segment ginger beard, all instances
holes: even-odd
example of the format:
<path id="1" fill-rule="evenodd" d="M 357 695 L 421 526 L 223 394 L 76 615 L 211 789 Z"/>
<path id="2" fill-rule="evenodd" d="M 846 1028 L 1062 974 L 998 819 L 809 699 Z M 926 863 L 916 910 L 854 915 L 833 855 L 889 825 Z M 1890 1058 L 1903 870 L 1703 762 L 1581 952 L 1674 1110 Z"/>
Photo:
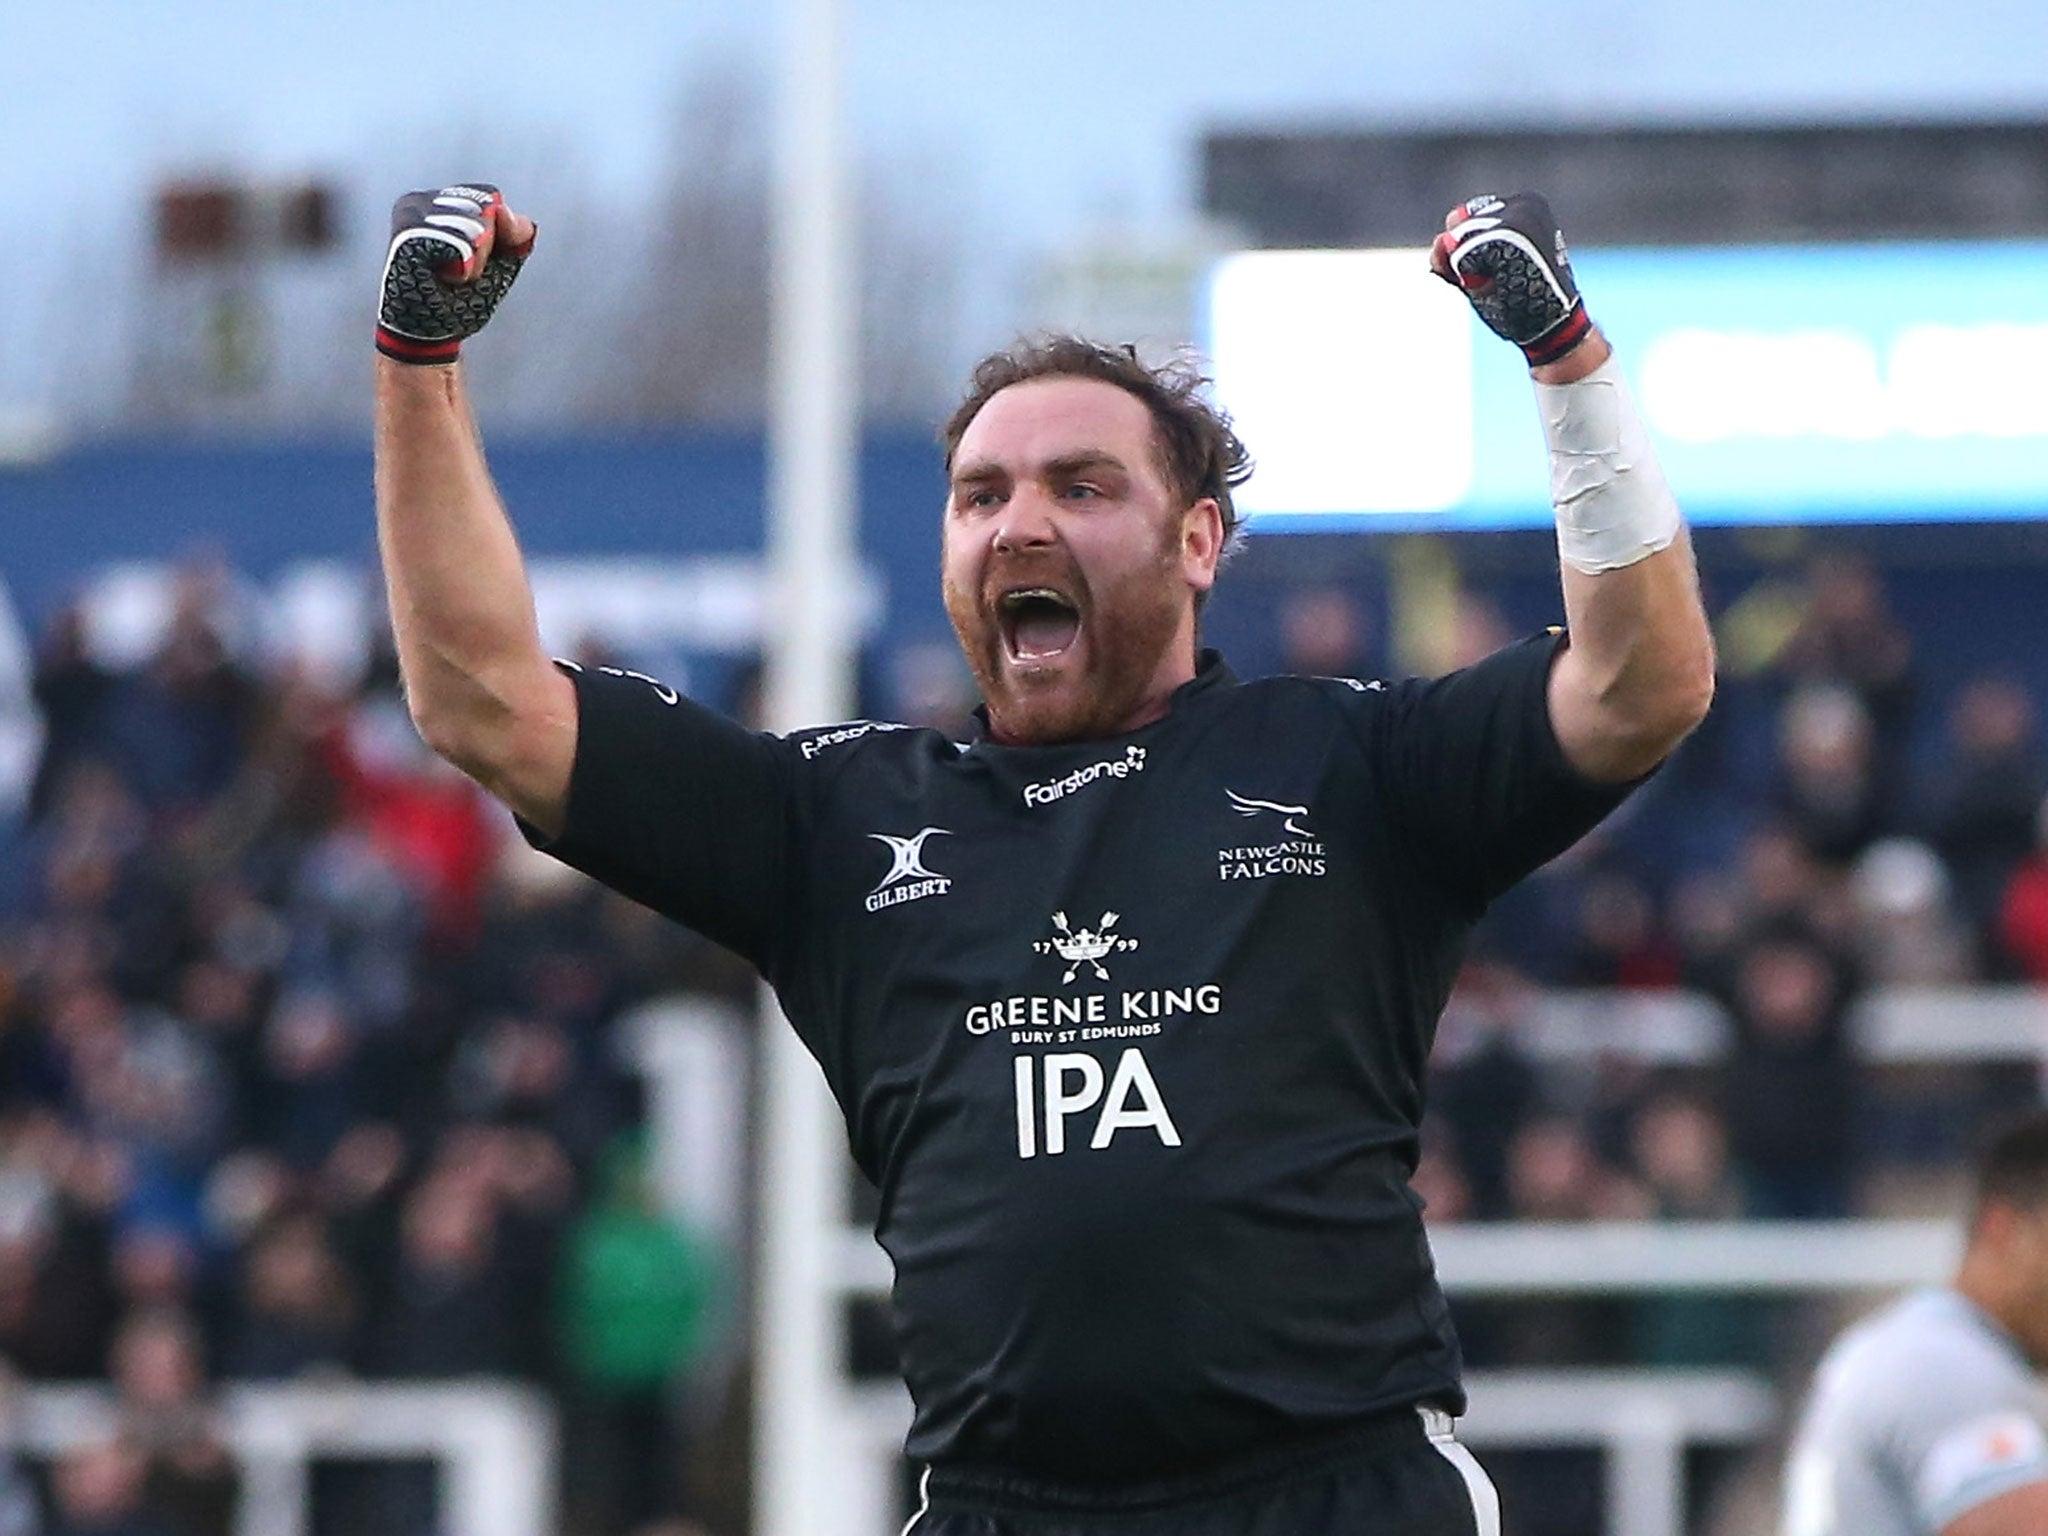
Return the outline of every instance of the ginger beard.
<path id="1" fill-rule="evenodd" d="M 1167 652 L 1192 630 L 1193 595 L 1181 566 L 1180 520 L 1176 515 L 1158 529 L 1150 560 L 1090 577 L 1066 548 L 1014 555 L 992 552 L 972 589 L 956 581 L 949 569 L 942 580 L 945 607 L 986 706 L 992 736 L 1002 743 L 1040 745 L 1105 738 L 1133 728 Z M 1016 596 L 1034 590 L 1057 595 L 1060 602 Z"/>

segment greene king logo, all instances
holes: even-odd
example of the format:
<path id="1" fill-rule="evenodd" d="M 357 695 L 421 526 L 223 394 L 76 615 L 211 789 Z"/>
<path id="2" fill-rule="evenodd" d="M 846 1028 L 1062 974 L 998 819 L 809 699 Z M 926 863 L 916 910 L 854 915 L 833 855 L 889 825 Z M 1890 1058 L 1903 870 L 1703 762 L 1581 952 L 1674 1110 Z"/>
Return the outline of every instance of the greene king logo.
<path id="1" fill-rule="evenodd" d="M 865 899 L 865 908 L 869 912 L 948 893 L 951 879 L 928 869 L 923 862 L 924 844 L 935 835 L 952 835 L 943 827 L 927 826 L 908 839 L 881 833 L 867 834 L 870 838 L 887 846 L 892 856 L 889 871 Z"/>
<path id="2" fill-rule="evenodd" d="M 1057 911 L 1050 917 L 1057 934 L 1052 938 L 1035 941 L 1033 947 L 1038 954 L 1056 953 L 1069 964 L 1062 978 L 1062 983 L 1072 983 L 1084 965 L 1091 968 L 1096 979 L 1106 981 L 1110 979 L 1108 971 L 1101 962 L 1108 955 L 1136 950 L 1138 942 L 1135 938 L 1111 934 L 1119 920 L 1119 913 L 1104 912 L 1095 928 L 1072 929 L 1065 913 Z"/>
<path id="3" fill-rule="evenodd" d="M 1022 791 L 1026 806 L 1035 806 L 1053 803 L 1078 790 L 1105 778 L 1121 780 L 1144 770 L 1148 751 L 1143 746 L 1129 745 L 1121 756 L 1093 762 L 1056 779 L 1026 785 Z"/>

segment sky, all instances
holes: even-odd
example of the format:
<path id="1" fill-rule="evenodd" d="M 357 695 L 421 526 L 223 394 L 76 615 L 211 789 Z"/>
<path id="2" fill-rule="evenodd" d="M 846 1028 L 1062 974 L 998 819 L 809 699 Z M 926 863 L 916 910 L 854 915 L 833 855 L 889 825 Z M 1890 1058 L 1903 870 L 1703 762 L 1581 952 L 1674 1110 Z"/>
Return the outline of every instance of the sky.
<path id="1" fill-rule="evenodd" d="M 1350 123 L 1450 127 L 1642 120 L 1826 120 L 2048 112 L 2048 7 L 2037 0 L 1550 0 L 1495 0 L 1487 7 L 1401 6 L 1352 0 L 1049 0 L 998 6 L 982 0 L 845 0 L 848 147 L 910 189 L 915 217 L 957 240 L 963 255 L 961 326 L 976 347 L 1017 323 L 1029 274 L 1048 250 L 1102 225 L 1171 226 L 1194 207 L 1200 132 L 1214 126 Z M 374 220 L 399 190 L 455 176 L 495 175 L 516 198 L 520 175 L 584 190 L 575 216 L 629 219 L 659 186 L 678 94 L 692 75 L 721 60 L 765 61 L 776 41 L 783 5 L 597 0 L 575 8 L 532 0 L 360 0 L 322 6 L 286 0 L 0 0 L 0 389 L 0 408 L 78 388 L 73 360 L 108 323 L 92 303 L 123 263 L 137 261 L 148 187 L 169 173 L 332 174 Z"/>

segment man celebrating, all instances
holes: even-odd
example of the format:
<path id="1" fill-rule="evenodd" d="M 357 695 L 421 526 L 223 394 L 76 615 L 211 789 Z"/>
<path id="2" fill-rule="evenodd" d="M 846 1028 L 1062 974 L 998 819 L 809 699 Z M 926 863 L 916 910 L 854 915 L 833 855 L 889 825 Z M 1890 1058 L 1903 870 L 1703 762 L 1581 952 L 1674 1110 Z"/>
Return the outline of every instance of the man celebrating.
<path id="1" fill-rule="evenodd" d="M 1712 692 L 1712 648 L 1679 515 L 1540 197 L 1479 198 L 1452 213 L 1431 261 L 1531 363 L 1550 447 L 1569 638 L 1546 634 L 1433 683 L 1287 678 L 1241 684 L 1197 642 L 1198 615 L 1232 539 L 1248 456 L 1188 368 L 1146 369 L 1128 351 L 1057 337 L 989 357 L 945 431 L 944 601 L 985 700 L 974 741 L 865 721 L 778 737 L 752 735 L 644 678 L 556 667 L 541 650 L 522 564 L 466 410 L 456 352 L 508 289 L 535 231 L 490 188 L 470 185 L 398 203 L 378 335 L 378 500 L 382 552 L 411 709 L 426 740 L 511 806 L 540 845 L 599 879 L 736 949 L 759 966 L 832 1085 L 857 1159 L 882 1192 L 877 1237 L 895 1262 L 894 1310 L 916 1414 L 907 1449 L 929 1467 L 918 1535 L 1472 1536 L 1500 1529 L 1491 1485 L 1451 1431 L 1463 1403 L 1455 1341 L 1412 1195 L 1424 1062 L 1469 929 L 1491 899 L 1590 829 L 1702 717 Z"/>
<path id="2" fill-rule="evenodd" d="M 2048 1364 L 2048 1115 L 2036 1114 L 1991 1140 L 1978 1169 L 1976 1201 L 1964 1258 L 1952 1286 L 1911 1295 L 1847 1331 L 1821 1360 L 1786 1470 L 1782 1536 L 2037 1536 L 2048 1529 L 2048 1443 L 2037 1371 Z"/>

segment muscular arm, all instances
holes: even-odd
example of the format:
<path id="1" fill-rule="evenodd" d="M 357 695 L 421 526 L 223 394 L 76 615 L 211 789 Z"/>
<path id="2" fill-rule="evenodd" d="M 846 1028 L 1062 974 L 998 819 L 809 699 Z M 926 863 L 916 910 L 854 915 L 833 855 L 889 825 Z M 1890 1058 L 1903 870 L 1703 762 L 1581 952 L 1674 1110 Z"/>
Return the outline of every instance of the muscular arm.
<path id="1" fill-rule="evenodd" d="M 1940 1536 L 2037 1536 L 2048 1529 L 2048 1480 L 2029 1484 L 1977 1505 L 1946 1525 Z"/>
<path id="2" fill-rule="evenodd" d="M 461 382 L 460 366 L 422 367 L 376 358 L 376 490 L 379 542 L 402 675 L 413 720 L 428 744 L 548 837 L 562 830 L 576 741 L 577 708 L 573 685 L 551 664 L 539 638 L 530 586 L 512 529 L 488 472 Z"/>
<path id="3" fill-rule="evenodd" d="M 1673 544 L 1630 565 L 1592 575 L 1564 564 L 1561 572 L 1570 643 L 1553 668 L 1547 691 L 1553 726 L 1567 759 L 1585 776 L 1599 782 L 1623 782 L 1649 772 L 1704 716 L 1713 694 L 1714 653 L 1689 540 L 1682 529 Z M 1597 330 L 1564 358 L 1532 371 L 1539 384 L 1575 383 L 1607 360 L 1612 351 Z"/>

